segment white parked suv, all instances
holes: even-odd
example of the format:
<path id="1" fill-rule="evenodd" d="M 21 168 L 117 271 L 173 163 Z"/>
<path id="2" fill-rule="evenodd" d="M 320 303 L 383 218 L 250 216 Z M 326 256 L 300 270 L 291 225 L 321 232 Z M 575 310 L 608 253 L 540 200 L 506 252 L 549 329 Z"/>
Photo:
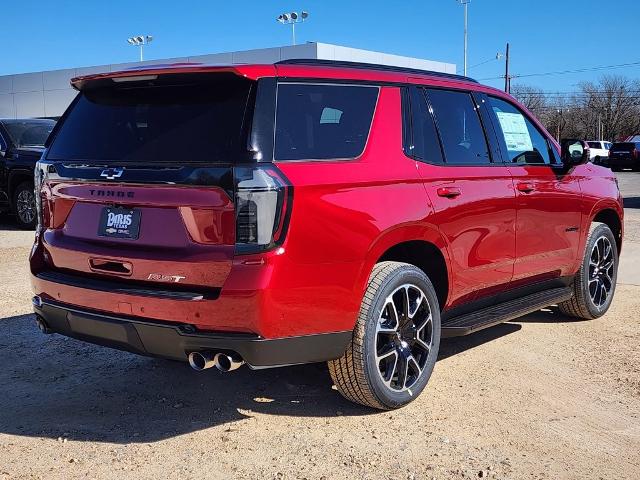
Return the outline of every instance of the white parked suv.
<path id="1" fill-rule="evenodd" d="M 601 159 L 608 158 L 609 151 L 612 145 L 612 142 L 600 141 L 587 141 L 590 151 L 590 161 L 597 163 L 599 163 Z"/>

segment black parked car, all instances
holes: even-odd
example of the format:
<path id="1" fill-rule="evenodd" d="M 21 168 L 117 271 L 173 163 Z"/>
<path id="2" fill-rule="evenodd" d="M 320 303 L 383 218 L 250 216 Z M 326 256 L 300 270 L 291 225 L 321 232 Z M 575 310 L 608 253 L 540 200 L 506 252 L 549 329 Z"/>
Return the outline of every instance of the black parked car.
<path id="1" fill-rule="evenodd" d="M 34 228 L 36 223 L 36 211 L 33 179 L 35 164 L 39 159 L 43 151 L 45 142 L 55 125 L 56 121 L 45 119 L 0 119 L 0 211 L 10 211 L 15 214 L 19 226 L 26 229 Z"/>
<path id="2" fill-rule="evenodd" d="M 612 170 L 617 171 L 625 168 L 629 168 L 635 171 L 640 171 L 640 142 L 620 142 L 618 143 L 614 143 L 609 151 L 609 156 L 607 160 L 607 164 Z"/>

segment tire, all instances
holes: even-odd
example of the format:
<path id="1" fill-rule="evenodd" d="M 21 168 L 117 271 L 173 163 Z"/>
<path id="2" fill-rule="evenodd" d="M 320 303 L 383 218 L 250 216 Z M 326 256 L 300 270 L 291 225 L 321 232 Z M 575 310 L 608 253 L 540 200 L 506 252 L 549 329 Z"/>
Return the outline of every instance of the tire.
<path id="1" fill-rule="evenodd" d="M 615 293 L 617 278 L 617 271 L 619 263 L 618 252 L 615 237 L 609 227 L 602 223 L 592 223 L 586 245 L 584 257 L 580 268 L 575 277 L 573 284 L 574 294 L 572 298 L 558 305 L 561 312 L 568 316 L 590 320 L 600 317 L 606 313 L 610 306 Z"/>
<path id="2" fill-rule="evenodd" d="M 422 270 L 410 264 L 395 262 L 381 262 L 376 265 L 371 273 L 350 344 L 342 357 L 328 362 L 329 372 L 339 392 L 349 400 L 369 407 L 386 410 L 402 407 L 416 398 L 426 386 L 435 365 L 439 348 L 441 331 L 439 306 L 435 290 L 431 282 Z M 394 316 L 394 306 L 399 315 Z"/>
<path id="3" fill-rule="evenodd" d="M 20 228 L 28 230 L 35 228 L 37 221 L 36 205 L 35 202 L 34 186 L 32 182 L 26 181 L 19 184 L 14 190 L 12 198 L 13 212 L 16 218 L 16 222 Z"/>

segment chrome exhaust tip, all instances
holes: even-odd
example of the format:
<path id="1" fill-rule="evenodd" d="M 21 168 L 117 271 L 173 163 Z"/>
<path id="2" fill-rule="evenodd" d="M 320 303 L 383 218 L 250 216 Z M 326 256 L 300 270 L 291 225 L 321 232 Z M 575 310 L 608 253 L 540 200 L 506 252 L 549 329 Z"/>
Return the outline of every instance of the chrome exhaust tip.
<path id="1" fill-rule="evenodd" d="M 197 371 L 201 371 L 217 366 L 214 361 L 214 358 L 218 355 L 216 355 L 211 352 L 191 352 L 188 356 L 189 366 L 190 364 L 191 368 Z"/>
<path id="2" fill-rule="evenodd" d="M 213 360 L 217 369 L 222 372 L 229 372 L 237 369 L 241 367 L 245 362 L 238 356 L 234 354 L 219 353 L 214 356 Z"/>

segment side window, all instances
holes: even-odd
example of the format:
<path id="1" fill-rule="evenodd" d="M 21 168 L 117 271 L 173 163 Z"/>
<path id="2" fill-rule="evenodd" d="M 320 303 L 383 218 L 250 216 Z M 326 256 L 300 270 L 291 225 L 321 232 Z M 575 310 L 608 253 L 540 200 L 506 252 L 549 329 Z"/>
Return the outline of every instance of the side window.
<path id="1" fill-rule="evenodd" d="M 3 152 L 7 150 L 8 146 L 3 137 L 1 133 L 0 135 L 0 151 L 4 151 Z"/>
<path id="2" fill-rule="evenodd" d="M 278 85 L 275 136 L 275 160 L 349 159 L 357 157 L 363 152 L 369 133 L 379 91 L 379 87 L 342 85 L 282 83 Z"/>
<path id="3" fill-rule="evenodd" d="M 514 163 L 539 164 L 547 164 L 556 163 L 555 156 L 552 162 L 549 144 L 546 137 L 540 131 L 517 107 L 501 99 L 494 97 L 489 97 L 491 107 L 497 119 L 497 126 L 499 139 L 505 142 L 503 146 L 506 151 L 508 161 Z"/>
<path id="4" fill-rule="evenodd" d="M 426 102 L 423 89 L 415 87 L 409 87 L 410 107 L 410 115 L 412 136 L 409 155 L 417 160 L 438 164 L 443 163 L 442 152 L 432 113 L 430 111 Z"/>
<path id="5" fill-rule="evenodd" d="M 428 89 L 427 94 L 442 142 L 446 164 L 473 165 L 490 163 L 490 157 L 486 139 L 473 99 L 469 93 L 455 91 L 432 89 Z"/>

